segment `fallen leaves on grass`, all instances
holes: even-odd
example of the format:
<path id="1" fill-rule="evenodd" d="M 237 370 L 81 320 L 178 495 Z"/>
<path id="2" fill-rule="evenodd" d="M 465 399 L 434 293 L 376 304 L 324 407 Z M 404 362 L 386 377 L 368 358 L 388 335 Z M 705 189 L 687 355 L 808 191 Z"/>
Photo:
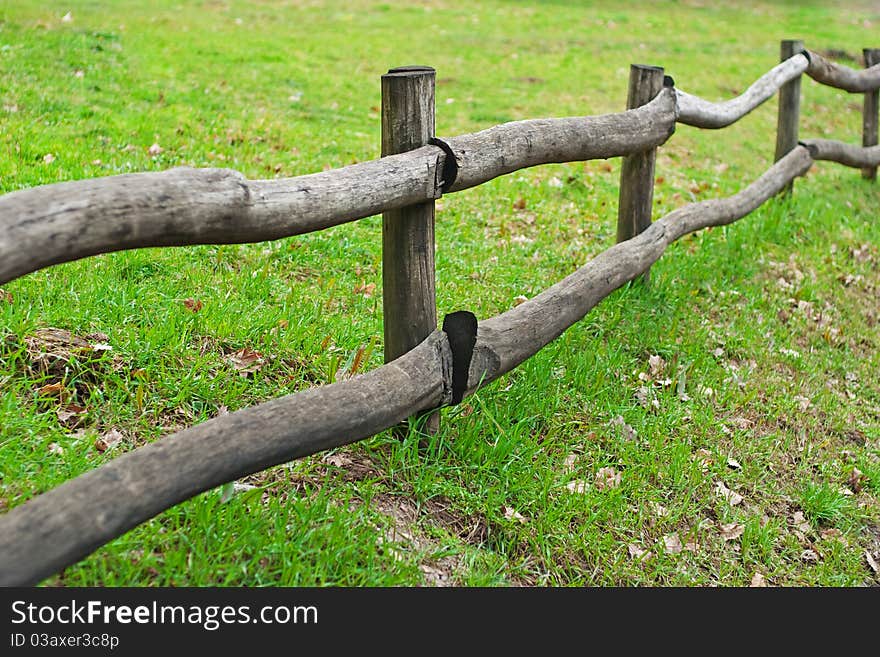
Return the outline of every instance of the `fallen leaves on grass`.
<path id="1" fill-rule="evenodd" d="M 619 426 L 622 436 L 625 440 L 632 441 L 637 438 L 637 434 L 633 427 L 625 422 L 623 416 L 618 415 L 609 422 L 610 426 Z"/>
<path id="2" fill-rule="evenodd" d="M 621 474 L 612 467 L 603 467 L 598 470 L 595 479 L 596 488 L 599 490 L 611 489 L 619 487 L 621 480 Z"/>
<path id="3" fill-rule="evenodd" d="M 649 559 L 653 556 L 652 552 L 644 549 L 636 544 L 632 543 L 628 545 L 628 553 L 631 558 L 637 561 L 645 561 Z"/>
<path id="4" fill-rule="evenodd" d="M 856 467 L 854 467 L 848 479 L 848 483 L 851 489 L 856 492 L 860 492 L 864 484 L 867 479 L 863 472 Z"/>
<path id="5" fill-rule="evenodd" d="M 14 300 L 13 294 L 9 292 L 0 288 L 0 302 L 5 302 L 9 304 L 12 304 Z"/>
<path id="6" fill-rule="evenodd" d="M 720 535 L 724 541 L 730 541 L 738 539 L 744 532 L 744 525 L 739 523 L 719 523 Z"/>
<path id="7" fill-rule="evenodd" d="M 864 554 L 867 564 L 870 568 L 875 574 L 880 573 L 880 566 L 870 551 L 866 549 Z"/>
<path id="8" fill-rule="evenodd" d="M 768 587 L 768 585 L 764 575 L 759 572 L 755 572 L 750 582 L 750 587 Z"/>
<path id="9" fill-rule="evenodd" d="M 261 354 L 249 348 L 245 347 L 227 356 L 227 360 L 238 373 L 241 377 L 246 377 L 259 371 L 265 364 L 265 360 Z"/>
<path id="10" fill-rule="evenodd" d="M 715 488 L 718 495 L 724 498 L 731 506 L 735 506 L 741 503 L 744 498 L 739 494 L 731 490 L 721 481 L 717 481 L 715 484 Z"/>
<path id="11" fill-rule="evenodd" d="M 524 295 L 519 295 L 515 297 L 514 296 L 513 305 L 516 306 L 521 305 L 521 304 L 526 302 L 530 299 Z"/>
<path id="12" fill-rule="evenodd" d="M 515 520 L 522 524 L 528 523 L 528 520 L 513 508 L 505 505 L 504 510 L 504 517 L 509 520 Z"/>
<path id="13" fill-rule="evenodd" d="M 729 467 L 733 469 L 741 469 L 742 467 L 740 463 L 735 459 L 731 457 L 732 458 L 728 458 L 727 463 L 728 467 Z"/>
<path id="14" fill-rule="evenodd" d="M 574 480 L 567 483 L 566 486 L 567 490 L 576 494 L 585 494 L 589 488 L 589 484 L 584 480 Z"/>
<path id="15" fill-rule="evenodd" d="M 804 534 L 809 533 L 812 529 L 811 525 L 806 519 L 802 511 L 797 511 L 792 515 L 791 521 L 796 531 L 802 532 Z"/>
<path id="16" fill-rule="evenodd" d="M 663 537 L 664 549 L 667 554 L 677 554 L 681 552 L 683 548 L 681 541 L 677 533 L 672 533 Z"/>
<path id="17" fill-rule="evenodd" d="M 53 442 L 48 445 L 48 453 L 55 455 L 63 455 L 64 450 L 57 442 Z"/>
<path id="18" fill-rule="evenodd" d="M 68 404 L 56 410 L 56 415 L 60 424 L 68 428 L 74 429 L 79 424 L 86 409 L 85 407 L 74 404 Z"/>
<path id="19" fill-rule="evenodd" d="M 120 443 L 124 437 L 122 433 L 116 429 L 112 429 L 100 435 L 96 440 L 94 446 L 97 451 L 103 453 L 111 449 Z"/>
<path id="20" fill-rule="evenodd" d="M 152 156 L 156 156 L 164 152 L 164 148 L 163 148 L 157 143 L 153 143 L 148 149 L 148 153 Z"/>
<path id="21" fill-rule="evenodd" d="M 376 283 L 363 283 L 363 282 L 354 288 L 354 293 L 363 295 L 366 298 L 371 298 L 375 291 L 376 287 Z"/>
<path id="22" fill-rule="evenodd" d="M 193 313 L 197 313 L 203 308 L 203 304 L 201 300 L 197 300 L 192 298 L 188 298 L 183 300 L 183 304 L 187 309 Z"/>

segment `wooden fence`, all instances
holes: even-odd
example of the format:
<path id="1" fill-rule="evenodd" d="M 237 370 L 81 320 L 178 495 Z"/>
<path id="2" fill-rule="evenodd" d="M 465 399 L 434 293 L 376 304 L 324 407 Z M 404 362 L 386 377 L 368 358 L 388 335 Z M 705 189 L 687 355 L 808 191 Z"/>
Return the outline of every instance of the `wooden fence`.
<path id="1" fill-rule="evenodd" d="M 31 585 L 86 556 L 100 546 L 168 508 L 209 489 L 274 465 L 367 438 L 418 413 L 433 412 L 426 429 L 437 430 L 437 408 L 456 403 L 519 365 L 572 326 L 615 289 L 644 274 L 673 241 L 702 228 L 733 223 L 787 188 L 819 159 L 862 169 L 862 176 L 875 180 L 880 157 L 877 141 L 880 49 L 864 50 L 866 69 L 856 70 L 833 63 L 795 41 L 783 41 L 781 62 L 733 100 L 714 104 L 679 90 L 660 67 L 632 65 L 626 112 L 599 116 L 518 121 L 447 139 L 434 137 L 434 70 L 422 66 L 393 69 L 382 78 L 382 158 L 342 168 L 288 179 L 250 181 L 234 170 L 184 168 L 54 184 L 0 196 L 0 284 L 51 265 L 101 253 L 141 247 L 253 242 L 307 233 L 383 212 L 383 268 L 386 365 L 350 380 L 314 388 L 207 421 L 130 452 L 34 498 L 0 516 L 0 585 Z M 503 314 L 480 321 L 466 310 L 447 315 L 438 331 L 434 295 L 434 200 L 527 166 L 623 156 L 618 215 L 618 243 L 542 293 Z M 734 196 L 685 205 L 652 223 L 651 212 L 656 148 L 670 138 L 677 123 L 716 129 L 733 123 L 779 92 L 779 110 L 775 165 Z M 862 147 L 821 139 L 797 140 L 801 75 L 864 97 Z"/>

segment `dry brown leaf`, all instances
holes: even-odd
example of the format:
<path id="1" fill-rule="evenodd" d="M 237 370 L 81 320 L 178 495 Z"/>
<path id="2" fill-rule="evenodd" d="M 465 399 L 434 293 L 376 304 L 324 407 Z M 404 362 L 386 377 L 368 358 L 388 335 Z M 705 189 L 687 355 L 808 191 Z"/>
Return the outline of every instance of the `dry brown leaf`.
<path id="1" fill-rule="evenodd" d="M 866 475 L 856 467 L 854 467 L 848 479 L 848 483 L 851 489 L 856 492 L 860 492 L 865 481 L 866 481 Z"/>
<path id="2" fill-rule="evenodd" d="M 148 149 L 149 155 L 154 156 L 161 154 L 165 150 L 157 143 L 153 143 Z"/>
<path id="3" fill-rule="evenodd" d="M 864 554 L 867 564 L 876 575 L 880 570 L 880 566 L 870 551 L 866 549 Z"/>
<path id="4" fill-rule="evenodd" d="M 687 542 L 684 546 L 684 549 L 691 552 L 696 553 L 698 552 L 700 547 L 696 540 L 692 539 Z"/>
<path id="5" fill-rule="evenodd" d="M 13 294 L 0 288 L 0 301 L 5 302 L 9 304 L 12 304 L 14 300 Z"/>
<path id="6" fill-rule="evenodd" d="M 64 450 L 57 442 L 53 442 L 48 445 L 48 453 L 55 455 L 63 455 Z"/>
<path id="7" fill-rule="evenodd" d="M 677 533 L 672 533 L 663 537 L 664 545 L 664 549 L 667 554 L 677 554 L 681 552 L 683 548 L 679 537 Z"/>
<path id="8" fill-rule="evenodd" d="M 196 300 L 192 298 L 188 298 L 183 300 L 183 305 L 189 310 L 193 313 L 197 313 L 203 308 L 203 304 L 201 300 Z"/>
<path id="9" fill-rule="evenodd" d="M 802 552 L 801 557 L 802 561 L 813 562 L 819 562 L 819 556 L 817 552 L 811 549 L 807 549 Z"/>
<path id="10" fill-rule="evenodd" d="M 667 508 L 660 504 L 655 502 L 650 502 L 649 506 L 654 514 L 660 517 L 668 517 L 669 513 Z"/>
<path id="11" fill-rule="evenodd" d="M 111 429 L 97 438 L 94 445 L 96 450 L 103 453 L 119 444 L 124 438 L 123 434 L 118 429 Z"/>
<path id="12" fill-rule="evenodd" d="M 263 356 L 259 353 L 246 347 L 245 347 L 227 356 L 227 361 L 238 371 L 239 375 L 245 377 L 258 371 L 262 368 L 265 363 Z"/>
<path id="13" fill-rule="evenodd" d="M 75 428 L 81 419 L 81 415 L 85 412 L 86 408 L 75 404 L 69 404 L 55 411 L 60 423 L 70 428 Z"/>
<path id="14" fill-rule="evenodd" d="M 631 558 L 637 561 L 644 561 L 650 559 L 653 555 L 651 551 L 646 550 L 642 548 L 636 544 L 632 543 L 633 544 L 628 544 L 628 553 Z"/>
<path id="15" fill-rule="evenodd" d="M 612 467 L 603 467 L 598 470 L 595 479 L 595 485 L 598 490 L 602 490 L 616 488 L 621 484 L 621 474 Z"/>
<path id="16" fill-rule="evenodd" d="M 768 585 L 764 575 L 759 572 L 755 572 L 752 578 L 750 583 L 750 587 L 767 587 Z"/>
<path id="17" fill-rule="evenodd" d="M 514 306 L 517 306 L 528 301 L 530 299 L 524 295 L 519 295 L 514 298 Z"/>
<path id="18" fill-rule="evenodd" d="M 812 528 L 810 524 L 805 518 L 804 514 L 800 511 L 798 511 L 793 514 L 792 519 L 792 523 L 796 529 L 804 533 L 812 532 Z"/>
<path id="19" fill-rule="evenodd" d="M 839 529 L 834 528 L 831 528 L 820 531 L 820 537 L 825 540 L 829 540 L 833 539 L 837 540 L 841 542 L 845 542 L 843 534 Z"/>
<path id="20" fill-rule="evenodd" d="M 527 519 L 511 507 L 505 505 L 504 510 L 504 517 L 509 520 L 515 520 L 523 524 L 528 523 Z"/>
<path id="21" fill-rule="evenodd" d="M 353 464 L 353 461 L 346 455 L 338 453 L 325 455 L 322 459 L 325 463 L 341 468 L 345 468 Z"/>
<path id="22" fill-rule="evenodd" d="M 691 457 L 691 459 L 699 464 L 703 472 L 708 470 L 713 460 L 711 452 L 704 448 L 699 448 Z"/>
<path id="23" fill-rule="evenodd" d="M 524 198 L 523 197 L 519 197 L 513 204 L 513 208 L 516 210 L 524 210 L 526 207 L 526 202 Z"/>
<path id="24" fill-rule="evenodd" d="M 721 480 L 715 483 L 716 492 L 728 502 L 731 506 L 735 506 L 741 503 L 744 498 L 739 494 L 729 489 Z"/>
<path id="25" fill-rule="evenodd" d="M 64 384 L 60 382 L 56 382 L 54 383 L 46 384 L 38 389 L 38 394 L 43 397 L 54 396 L 64 396 Z"/>
<path id="26" fill-rule="evenodd" d="M 569 454 L 565 459 L 563 463 L 563 470 L 568 473 L 575 471 L 575 466 L 578 460 L 578 456 L 575 454 Z"/>
<path id="27" fill-rule="evenodd" d="M 637 439 L 637 434 L 633 427 L 626 423 L 623 416 L 619 415 L 611 420 L 610 425 L 613 426 L 620 426 L 622 435 L 625 440 L 631 441 Z"/>
<path id="28" fill-rule="evenodd" d="M 732 523 L 725 524 L 719 523 L 720 534 L 724 541 L 730 541 L 739 538 L 744 532 L 744 524 Z"/>
<path id="29" fill-rule="evenodd" d="M 742 467 L 740 463 L 735 459 L 731 457 L 732 458 L 728 458 L 727 463 L 728 467 L 729 467 L 733 469 L 741 469 Z"/>
<path id="30" fill-rule="evenodd" d="M 566 483 L 566 488 L 570 491 L 577 494 L 584 494 L 589 488 L 589 484 L 584 480 L 574 480 Z"/>
<path id="31" fill-rule="evenodd" d="M 360 294 L 367 298 L 371 298 L 376 288 L 376 283 L 362 283 L 355 287 L 354 292 L 356 294 Z"/>
<path id="32" fill-rule="evenodd" d="M 648 361 L 651 374 L 654 378 L 661 376 L 665 368 L 666 364 L 665 360 L 661 356 L 657 355 L 650 355 Z"/>

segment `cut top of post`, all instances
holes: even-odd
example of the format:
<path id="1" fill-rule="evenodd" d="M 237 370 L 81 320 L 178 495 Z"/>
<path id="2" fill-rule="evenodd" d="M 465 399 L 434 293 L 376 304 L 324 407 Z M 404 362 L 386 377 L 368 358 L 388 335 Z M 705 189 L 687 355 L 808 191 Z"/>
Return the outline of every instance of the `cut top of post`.
<path id="1" fill-rule="evenodd" d="M 649 103 L 662 90 L 664 82 L 664 68 L 659 66 L 639 64 L 632 64 L 630 68 L 630 81 L 627 99 L 627 109 L 633 109 Z"/>
<path id="2" fill-rule="evenodd" d="M 434 93 L 435 69 L 427 66 L 404 66 L 390 69 L 381 79 L 382 89 L 382 156 L 392 155 L 409 151 L 427 144 L 434 135 Z"/>

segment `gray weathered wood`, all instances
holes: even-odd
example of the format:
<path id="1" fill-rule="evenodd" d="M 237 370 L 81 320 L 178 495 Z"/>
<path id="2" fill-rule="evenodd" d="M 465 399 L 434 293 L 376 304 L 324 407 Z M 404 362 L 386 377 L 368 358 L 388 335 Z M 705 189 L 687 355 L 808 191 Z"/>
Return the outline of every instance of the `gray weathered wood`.
<path id="1" fill-rule="evenodd" d="M 468 389 L 470 393 L 510 371 L 555 339 L 613 291 L 644 273 L 662 254 L 669 244 L 687 234 L 703 228 L 728 224 L 746 215 L 776 194 L 793 179 L 807 171 L 813 162 L 806 147 L 798 146 L 754 182 L 734 196 L 709 200 L 684 206 L 656 221 L 644 232 L 603 252 L 569 276 L 531 299 L 498 316 L 479 322 L 477 341 L 469 370 Z"/>
<path id="2" fill-rule="evenodd" d="M 725 127 L 737 121 L 773 96 L 783 84 L 795 79 L 805 72 L 809 64 L 809 60 L 802 52 L 787 59 L 756 80 L 745 92 L 733 99 L 722 102 L 714 103 L 676 89 L 679 108 L 678 122 L 696 127 L 714 129 Z"/>
<path id="3" fill-rule="evenodd" d="M 255 242 L 310 232 L 439 197 L 446 155 L 438 146 L 427 146 L 402 154 L 295 178 L 250 181 L 234 170 L 180 168 L 158 173 L 140 173 L 40 186 L 0 196 L 0 284 L 44 267 L 100 253 L 142 247 Z M 591 117 L 551 119 L 515 122 L 448 140 L 455 153 L 459 171 L 456 183 L 449 191 L 459 191 L 524 167 L 548 163 L 605 158 L 638 152 L 664 142 L 675 128 L 675 94 L 670 88 L 647 106 L 629 112 Z"/>
<path id="4" fill-rule="evenodd" d="M 880 89 L 880 63 L 876 63 L 868 68 L 858 70 L 829 61 L 819 54 L 813 51 L 807 51 L 810 58 L 810 65 L 805 73 L 818 82 L 853 93 L 860 93 Z"/>
<path id="5" fill-rule="evenodd" d="M 656 147 L 624 157 L 620 173 L 617 237 L 618 243 L 627 240 L 644 231 L 651 225 Z M 642 106 L 654 99 L 663 89 L 664 76 L 662 67 L 639 65 L 631 65 L 628 91 L 627 108 L 632 109 Z"/>
<path id="6" fill-rule="evenodd" d="M 437 328 L 435 281 L 435 206 L 433 200 L 383 212 L 382 250 L 383 262 L 384 359 L 387 364 L 411 350 Z M 409 66 L 390 70 L 382 79 L 382 156 L 395 155 L 427 145 L 435 131 L 435 70 L 429 67 Z M 425 432 L 432 434 L 439 430 L 439 413 L 432 413 L 425 420 Z"/>
<path id="7" fill-rule="evenodd" d="M 99 546 L 175 504 L 221 484 L 265 468 L 326 449 L 357 441 L 394 425 L 414 413 L 449 403 L 452 397 L 452 356 L 446 335 L 438 331 L 400 359 L 349 381 L 304 391 L 214 419 L 135 450 L 16 507 L 0 517 L 0 585 L 30 585 L 89 554 Z M 468 374 L 468 394 L 514 368 L 564 332 L 613 291 L 646 271 L 675 239 L 705 227 L 728 224 L 749 213 L 812 165 L 809 148 L 797 147 L 744 190 L 731 197 L 687 205 L 663 217 L 638 236 L 606 250 L 571 275 L 530 300 L 501 315 L 479 323 L 476 343 Z"/>
<path id="8" fill-rule="evenodd" d="M 799 75 L 780 87 L 779 92 L 779 99 L 775 155 L 774 160 L 778 161 L 797 146 L 798 140 L 798 133 L 801 81 Z M 782 40 L 781 45 L 781 61 L 785 61 L 804 51 L 803 42 L 798 40 Z M 793 182 L 781 190 L 786 193 L 791 193 Z"/>
<path id="9" fill-rule="evenodd" d="M 642 107 L 624 112 L 583 118 L 537 119 L 507 123 L 472 134 L 446 139 L 456 157 L 458 164 L 458 176 L 449 191 L 460 191 L 522 168 L 543 164 L 569 162 L 607 158 L 641 152 L 664 143 L 674 133 L 676 112 L 674 89 L 665 89 L 653 101 Z"/>
<path id="10" fill-rule="evenodd" d="M 862 146 L 867 147 L 878 145 L 878 106 L 880 106 L 880 90 L 875 88 L 871 91 L 866 91 L 864 95 L 863 108 L 863 135 Z M 870 49 L 866 48 L 863 52 L 866 67 L 871 67 L 880 64 L 880 49 L 874 48 Z M 862 168 L 862 177 L 869 180 L 877 180 L 877 165 Z"/>
<path id="11" fill-rule="evenodd" d="M 445 335 L 438 330 L 412 351 L 392 363 L 344 382 L 307 390 L 213 419 L 128 453 L 16 507 L 0 517 L 0 586 L 31 585 L 85 556 L 103 544 L 175 504 L 221 484 L 281 463 L 362 439 L 394 425 L 417 411 L 437 407 L 451 399 L 451 356 Z"/>
<path id="12" fill-rule="evenodd" d="M 880 164 L 880 146 L 861 147 L 834 140 L 818 139 L 812 139 L 801 142 L 809 149 L 814 160 L 832 161 L 849 167 L 866 169 L 875 168 Z"/>

